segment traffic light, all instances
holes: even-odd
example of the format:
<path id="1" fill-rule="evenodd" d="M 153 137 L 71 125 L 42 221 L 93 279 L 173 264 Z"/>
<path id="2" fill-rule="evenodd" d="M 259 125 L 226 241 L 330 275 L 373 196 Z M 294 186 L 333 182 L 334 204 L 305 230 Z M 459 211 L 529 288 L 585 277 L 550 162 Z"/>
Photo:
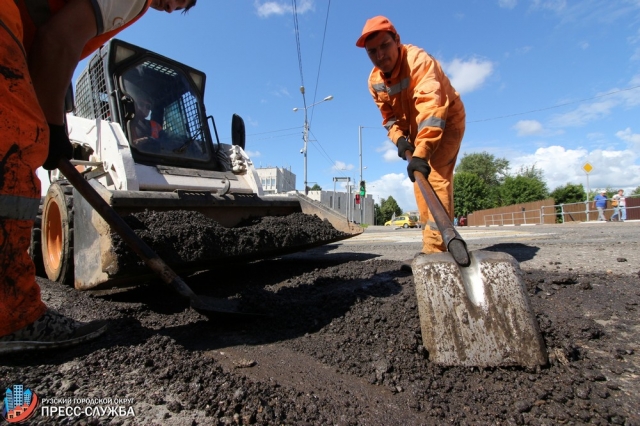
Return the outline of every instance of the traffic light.
<path id="1" fill-rule="evenodd" d="M 357 194 L 355 196 L 355 204 L 360 204 L 360 196 L 361 195 Z"/>
<path id="2" fill-rule="evenodd" d="M 360 182 L 360 196 L 364 197 L 366 194 L 366 188 L 365 181 L 363 180 L 361 181 Z"/>

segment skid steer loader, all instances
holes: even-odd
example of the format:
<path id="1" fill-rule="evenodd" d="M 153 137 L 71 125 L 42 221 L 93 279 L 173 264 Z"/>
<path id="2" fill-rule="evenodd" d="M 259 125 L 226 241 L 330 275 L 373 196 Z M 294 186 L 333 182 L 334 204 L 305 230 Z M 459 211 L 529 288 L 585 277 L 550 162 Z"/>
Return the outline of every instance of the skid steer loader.
<path id="1" fill-rule="evenodd" d="M 246 261 L 304 250 L 360 234 L 363 229 L 351 223 L 344 217 L 301 194 L 265 195 L 252 162 L 244 150 L 245 140 L 244 121 L 237 115 L 232 115 L 232 144 L 220 143 L 213 117 L 207 116 L 203 102 L 206 78 L 204 73 L 168 58 L 117 39 L 112 39 L 91 58 L 76 83 L 74 99 L 72 92 L 68 97 L 67 129 L 74 148 L 72 163 L 120 216 L 145 211 L 194 210 L 226 227 L 233 227 L 247 219 L 298 213 L 313 214 L 330 222 L 341 236 L 330 239 L 253 253 L 238 259 L 219 258 L 207 261 L 207 266 L 234 261 Z M 37 266 L 50 280 L 71 283 L 79 290 L 95 289 L 131 283 L 150 271 L 129 270 L 120 263 L 114 253 L 114 234 L 107 224 L 57 170 L 50 173 L 50 184 L 34 227 L 30 252 Z"/>

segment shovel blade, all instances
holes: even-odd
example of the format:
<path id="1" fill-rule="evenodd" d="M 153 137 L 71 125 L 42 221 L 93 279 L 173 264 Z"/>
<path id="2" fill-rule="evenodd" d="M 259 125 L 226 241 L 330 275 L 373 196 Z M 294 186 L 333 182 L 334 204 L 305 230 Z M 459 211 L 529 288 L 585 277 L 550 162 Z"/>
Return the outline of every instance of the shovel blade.
<path id="1" fill-rule="evenodd" d="M 418 303 L 423 343 L 429 354 L 429 359 L 436 364 L 446 366 L 473 366 L 482 367 L 515 366 L 533 367 L 547 364 L 547 353 L 536 318 L 532 310 L 518 262 L 510 255 L 498 252 L 476 251 L 470 252 L 471 264 L 467 267 L 460 267 L 449 253 L 416 256 L 412 263 L 412 268 Z"/>

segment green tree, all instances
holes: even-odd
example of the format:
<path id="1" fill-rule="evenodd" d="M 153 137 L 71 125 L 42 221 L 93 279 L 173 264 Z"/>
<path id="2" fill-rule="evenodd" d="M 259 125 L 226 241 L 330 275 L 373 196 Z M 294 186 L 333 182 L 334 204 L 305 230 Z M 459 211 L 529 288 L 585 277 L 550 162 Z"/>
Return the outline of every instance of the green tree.
<path id="1" fill-rule="evenodd" d="M 501 184 L 508 174 L 509 161 L 503 158 L 497 158 L 493 155 L 486 152 L 478 153 L 464 154 L 455 169 L 455 173 L 464 172 L 474 173 L 483 180 L 488 187 L 495 187 Z"/>
<path id="2" fill-rule="evenodd" d="M 542 200 L 548 197 L 548 190 L 544 181 L 540 179 L 531 177 L 518 175 L 514 177 L 510 176 L 506 177 L 503 184 L 500 186 L 499 191 L 500 202 L 502 206 L 506 206 L 516 204 Z"/>
<path id="3" fill-rule="evenodd" d="M 395 199 L 391 195 L 387 198 L 381 198 L 380 209 L 381 215 L 379 223 L 382 224 L 387 221 L 390 220 L 393 215 L 399 215 L 402 213 L 402 209 L 400 208 Z"/>
<path id="4" fill-rule="evenodd" d="M 378 203 L 374 203 L 374 224 L 379 225 L 384 225 L 384 221 L 380 205 Z"/>
<path id="5" fill-rule="evenodd" d="M 522 165 L 516 173 L 517 176 L 521 176 L 536 179 L 542 181 L 543 179 L 543 171 L 535 166 L 535 164 L 531 165 L 532 166 Z"/>
<path id="6" fill-rule="evenodd" d="M 586 201 L 586 193 L 582 184 L 577 185 L 572 183 L 568 183 L 563 186 L 557 187 L 550 195 L 554 200 L 554 204 L 558 205 L 561 204 L 568 204 L 582 202 Z M 556 221 L 558 223 L 563 223 L 562 209 L 559 205 L 556 209 L 557 214 Z"/>
<path id="7" fill-rule="evenodd" d="M 636 196 L 640 195 L 640 186 L 638 186 L 631 194 L 631 196 Z"/>
<path id="8" fill-rule="evenodd" d="M 580 202 L 584 202 L 586 199 L 586 192 L 582 184 L 577 184 L 567 183 L 566 185 L 558 187 L 549 195 L 554 199 L 554 204 L 567 204 Z"/>
<path id="9" fill-rule="evenodd" d="M 322 189 L 316 182 L 310 189 L 310 191 L 321 191 Z"/>
<path id="10" fill-rule="evenodd" d="M 466 172 L 457 172 L 454 176 L 454 216 L 466 216 L 470 213 L 490 207 L 491 201 L 489 198 L 490 190 L 485 182 L 479 176 L 474 173 Z"/>
<path id="11" fill-rule="evenodd" d="M 464 155 L 455 169 L 456 173 L 466 172 L 475 174 L 485 183 L 487 190 L 482 202 L 476 200 L 474 204 L 483 205 L 485 209 L 499 206 L 499 187 L 508 175 L 509 161 L 503 158 L 497 158 L 493 155 L 486 152 L 474 153 Z"/>

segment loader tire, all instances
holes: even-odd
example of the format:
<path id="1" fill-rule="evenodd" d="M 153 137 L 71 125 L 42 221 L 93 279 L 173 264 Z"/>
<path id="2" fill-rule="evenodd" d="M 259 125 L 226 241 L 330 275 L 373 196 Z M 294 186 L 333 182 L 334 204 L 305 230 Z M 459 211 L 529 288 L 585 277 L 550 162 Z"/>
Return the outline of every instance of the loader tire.
<path id="1" fill-rule="evenodd" d="M 41 244 L 41 234 L 42 214 L 44 198 L 41 198 L 37 216 L 35 218 L 31 233 L 31 239 L 28 253 L 34 263 L 36 276 L 44 277 L 45 275 Z"/>
<path id="2" fill-rule="evenodd" d="M 44 268 L 47 278 L 53 281 L 72 285 L 73 280 L 73 203 L 72 186 L 65 180 L 60 180 L 50 185 L 44 201 L 42 213 L 41 244 Z"/>

